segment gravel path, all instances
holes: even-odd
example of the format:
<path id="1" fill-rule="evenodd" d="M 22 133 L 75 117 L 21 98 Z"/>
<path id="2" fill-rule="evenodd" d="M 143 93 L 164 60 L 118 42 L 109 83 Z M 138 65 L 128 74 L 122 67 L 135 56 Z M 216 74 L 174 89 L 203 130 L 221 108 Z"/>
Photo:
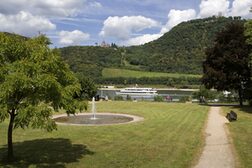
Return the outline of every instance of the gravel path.
<path id="1" fill-rule="evenodd" d="M 225 123 L 229 122 L 228 121 L 225 117 L 220 114 L 220 107 L 211 107 L 209 114 L 207 126 L 206 131 L 206 135 L 205 146 L 202 153 L 199 161 L 195 168 L 234 168 L 235 166 L 235 161 L 231 148 L 230 142 L 228 139 L 225 127 Z"/>

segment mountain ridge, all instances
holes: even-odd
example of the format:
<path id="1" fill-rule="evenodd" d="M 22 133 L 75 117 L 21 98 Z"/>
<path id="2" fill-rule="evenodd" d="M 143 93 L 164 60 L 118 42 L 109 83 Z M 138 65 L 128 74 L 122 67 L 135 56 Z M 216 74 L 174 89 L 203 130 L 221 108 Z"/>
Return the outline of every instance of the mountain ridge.
<path id="1" fill-rule="evenodd" d="M 234 20 L 244 22 L 240 17 L 214 17 L 199 19 L 183 22 L 174 27 L 168 32 L 158 39 L 140 46 L 123 47 L 119 47 L 114 44 L 110 46 L 71 46 L 60 48 L 58 49 L 62 57 L 69 65 L 74 72 L 93 78 L 97 78 L 102 77 L 102 68 L 115 68 L 130 69 L 144 71 L 166 72 L 175 73 L 202 74 L 202 63 L 205 58 L 205 49 L 214 44 L 215 34 L 224 28 L 228 24 L 234 21 Z M 25 39 L 25 37 L 14 34 L 6 33 L 15 38 L 18 37 Z"/>
<path id="2" fill-rule="evenodd" d="M 149 71 L 172 72 L 200 74 L 202 74 L 202 62 L 205 58 L 205 49 L 213 44 L 216 33 L 224 28 L 226 25 L 235 20 L 238 21 L 245 21 L 238 17 L 228 17 L 230 18 L 222 17 L 217 17 L 213 16 L 208 18 L 192 20 L 191 21 L 183 22 L 176 26 L 168 32 L 158 39 L 140 46 L 135 46 L 127 48 L 128 53 L 127 58 L 130 64 L 141 66 L 145 67 L 145 70 Z M 143 52 L 146 55 L 142 55 Z"/>

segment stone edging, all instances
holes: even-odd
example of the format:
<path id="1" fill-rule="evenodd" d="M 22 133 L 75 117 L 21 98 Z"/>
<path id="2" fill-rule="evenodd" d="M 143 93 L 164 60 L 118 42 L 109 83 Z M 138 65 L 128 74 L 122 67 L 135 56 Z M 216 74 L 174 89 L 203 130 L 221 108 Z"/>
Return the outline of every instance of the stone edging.
<path id="1" fill-rule="evenodd" d="M 66 123 L 56 122 L 57 125 L 62 125 L 79 126 L 100 126 L 117 125 L 129 124 L 131 123 L 143 121 L 145 119 L 142 117 L 133 115 L 118 113 L 105 113 L 101 112 L 103 113 L 96 113 L 97 115 L 101 114 L 99 115 L 112 115 L 123 116 L 133 118 L 133 120 L 128 122 L 121 123 L 107 124 L 76 124 Z M 53 118 L 64 117 L 68 115 L 66 114 L 61 114 L 59 115 L 52 115 L 54 116 L 51 118 L 55 119 Z M 92 115 L 92 113 L 79 113 L 74 116 L 77 116 Z"/>

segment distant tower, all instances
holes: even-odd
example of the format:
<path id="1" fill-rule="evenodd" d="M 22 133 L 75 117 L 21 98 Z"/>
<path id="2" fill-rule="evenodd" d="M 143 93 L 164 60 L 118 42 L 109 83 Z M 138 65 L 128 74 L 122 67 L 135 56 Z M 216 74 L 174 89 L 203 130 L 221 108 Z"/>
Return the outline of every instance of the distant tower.
<path id="1" fill-rule="evenodd" d="M 103 41 L 102 40 L 101 47 L 105 47 L 106 43 L 107 42 Z"/>
<path id="2" fill-rule="evenodd" d="M 110 47 L 111 46 L 104 41 L 103 40 L 100 46 L 106 48 Z"/>

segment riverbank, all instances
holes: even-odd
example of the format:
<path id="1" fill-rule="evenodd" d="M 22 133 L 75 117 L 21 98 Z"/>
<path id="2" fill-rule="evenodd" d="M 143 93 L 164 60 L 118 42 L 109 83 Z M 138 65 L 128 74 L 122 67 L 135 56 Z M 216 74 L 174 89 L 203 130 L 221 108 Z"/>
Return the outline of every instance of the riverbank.
<path id="1" fill-rule="evenodd" d="M 185 89 L 167 88 L 155 88 L 157 91 L 158 96 L 162 97 L 166 100 L 170 102 L 177 102 L 186 97 L 192 97 L 193 93 L 199 90 L 197 89 Z M 108 98 L 113 100 L 115 99 L 117 95 L 117 94 L 115 93 L 120 91 L 120 88 L 109 87 L 107 88 L 100 88 L 97 93 L 100 97 L 108 97 Z M 149 96 L 148 98 L 144 96 L 142 97 L 133 97 L 135 96 L 129 98 L 141 100 L 154 101 L 154 96 L 150 98 Z M 126 99 L 126 97 L 123 98 Z"/>
<path id="2" fill-rule="evenodd" d="M 191 91 L 192 92 L 199 91 L 199 89 L 186 89 L 172 88 L 155 88 L 158 92 L 159 90 L 162 91 L 167 91 L 165 90 L 170 91 L 176 91 L 174 90 L 183 91 Z M 101 87 L 103 88 L 99 88 L 99 90 L 111 90 L 118 91 L 123 88 L 111 87 Z"/>

